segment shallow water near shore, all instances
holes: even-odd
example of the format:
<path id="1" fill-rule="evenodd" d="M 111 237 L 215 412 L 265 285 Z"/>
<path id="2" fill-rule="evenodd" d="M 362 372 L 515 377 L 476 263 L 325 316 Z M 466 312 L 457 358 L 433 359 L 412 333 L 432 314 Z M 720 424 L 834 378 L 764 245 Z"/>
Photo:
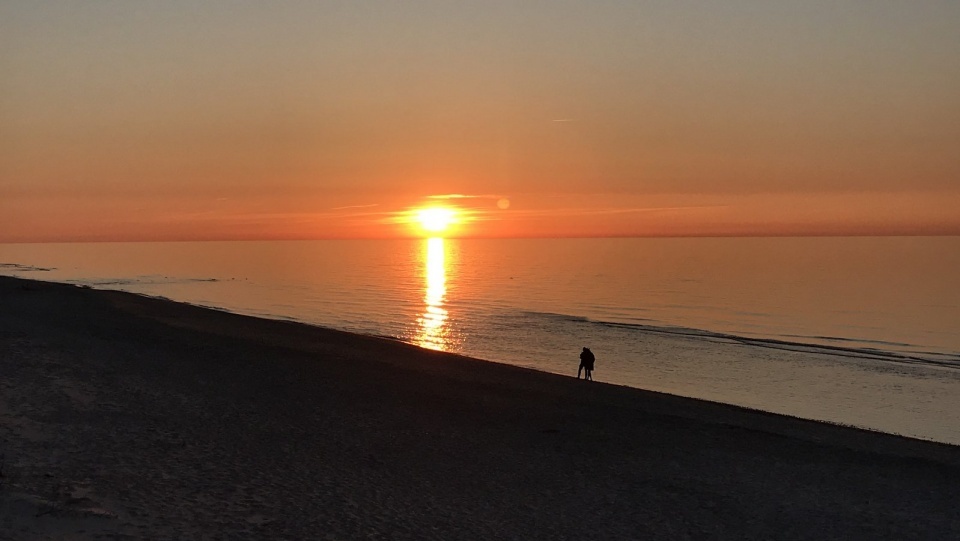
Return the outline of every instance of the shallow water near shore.
<path id="1" fill-rule="evenodd" d="M 587 345 L 598 354 L 597 380 L 960 444 L 960 294 L 954 280 L 960 273 L 960 238 L 662 239 L 470 240 L 323 241 L 0 245 L 0 273 L 146 294 L 253 315 L 294 320 L 367 334 L 385 336 L 436 349 L 563 374 L 575 374 L 579 349 Z"/>

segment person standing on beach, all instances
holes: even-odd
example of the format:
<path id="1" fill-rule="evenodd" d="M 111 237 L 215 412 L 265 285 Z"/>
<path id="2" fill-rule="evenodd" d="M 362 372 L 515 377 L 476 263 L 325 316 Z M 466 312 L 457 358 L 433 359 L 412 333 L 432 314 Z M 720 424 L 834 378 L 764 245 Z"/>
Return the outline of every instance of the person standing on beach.
<path id="1" fill-rule="evenodd" d="M 592 372 L 594 368 L 595 357 L 590 348 L 584 347 L 580 355 L 580 365 L 578 369 L 578 374 L 577 379 L 580 379 L 581 371 L 585 372 L 584 380 L 592 381 Z"/>

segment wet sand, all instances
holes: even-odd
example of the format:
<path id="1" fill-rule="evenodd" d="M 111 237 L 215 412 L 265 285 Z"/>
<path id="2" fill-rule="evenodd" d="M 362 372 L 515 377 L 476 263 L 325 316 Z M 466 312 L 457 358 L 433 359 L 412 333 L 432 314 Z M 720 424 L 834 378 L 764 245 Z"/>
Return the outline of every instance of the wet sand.
<path id="1" fill-rule="evenodd" d="M 960 448 L 545 373 L 423 350 L 406 344 L 285 322 L 258 319 L 128 294 L 0 277 L 0 539 L 588 539 L 960 539 Z"/>

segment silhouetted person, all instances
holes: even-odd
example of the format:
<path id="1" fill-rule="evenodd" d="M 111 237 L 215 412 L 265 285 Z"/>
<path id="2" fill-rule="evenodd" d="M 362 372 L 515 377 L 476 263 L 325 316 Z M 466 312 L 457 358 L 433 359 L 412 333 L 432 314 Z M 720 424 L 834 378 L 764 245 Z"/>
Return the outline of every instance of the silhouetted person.
<path id="1" fill-rule="evenodd" d="M 581 371 L 585 372 L 584 379 L 592 381 L 592 372 L 594 368 L 595 356 L 588 347 L 584 347 L 582 352 L 580 354 L 580 364 L 577 378 L 580 379 Z"/>

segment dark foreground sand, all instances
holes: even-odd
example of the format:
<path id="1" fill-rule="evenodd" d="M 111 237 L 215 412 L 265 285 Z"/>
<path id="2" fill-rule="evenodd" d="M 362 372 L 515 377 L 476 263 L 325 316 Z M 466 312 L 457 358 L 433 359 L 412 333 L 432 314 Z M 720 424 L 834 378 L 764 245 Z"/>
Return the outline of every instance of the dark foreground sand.
<path id="1" fill-rule="evenodd" d="M 429 352 L 403 344 L 283 322 L 266 321 L 119 293 L 0 277 L 0 538 L 9 539 L 714 539 L 960 539 L 960 448 L 817 423 Z"/>

